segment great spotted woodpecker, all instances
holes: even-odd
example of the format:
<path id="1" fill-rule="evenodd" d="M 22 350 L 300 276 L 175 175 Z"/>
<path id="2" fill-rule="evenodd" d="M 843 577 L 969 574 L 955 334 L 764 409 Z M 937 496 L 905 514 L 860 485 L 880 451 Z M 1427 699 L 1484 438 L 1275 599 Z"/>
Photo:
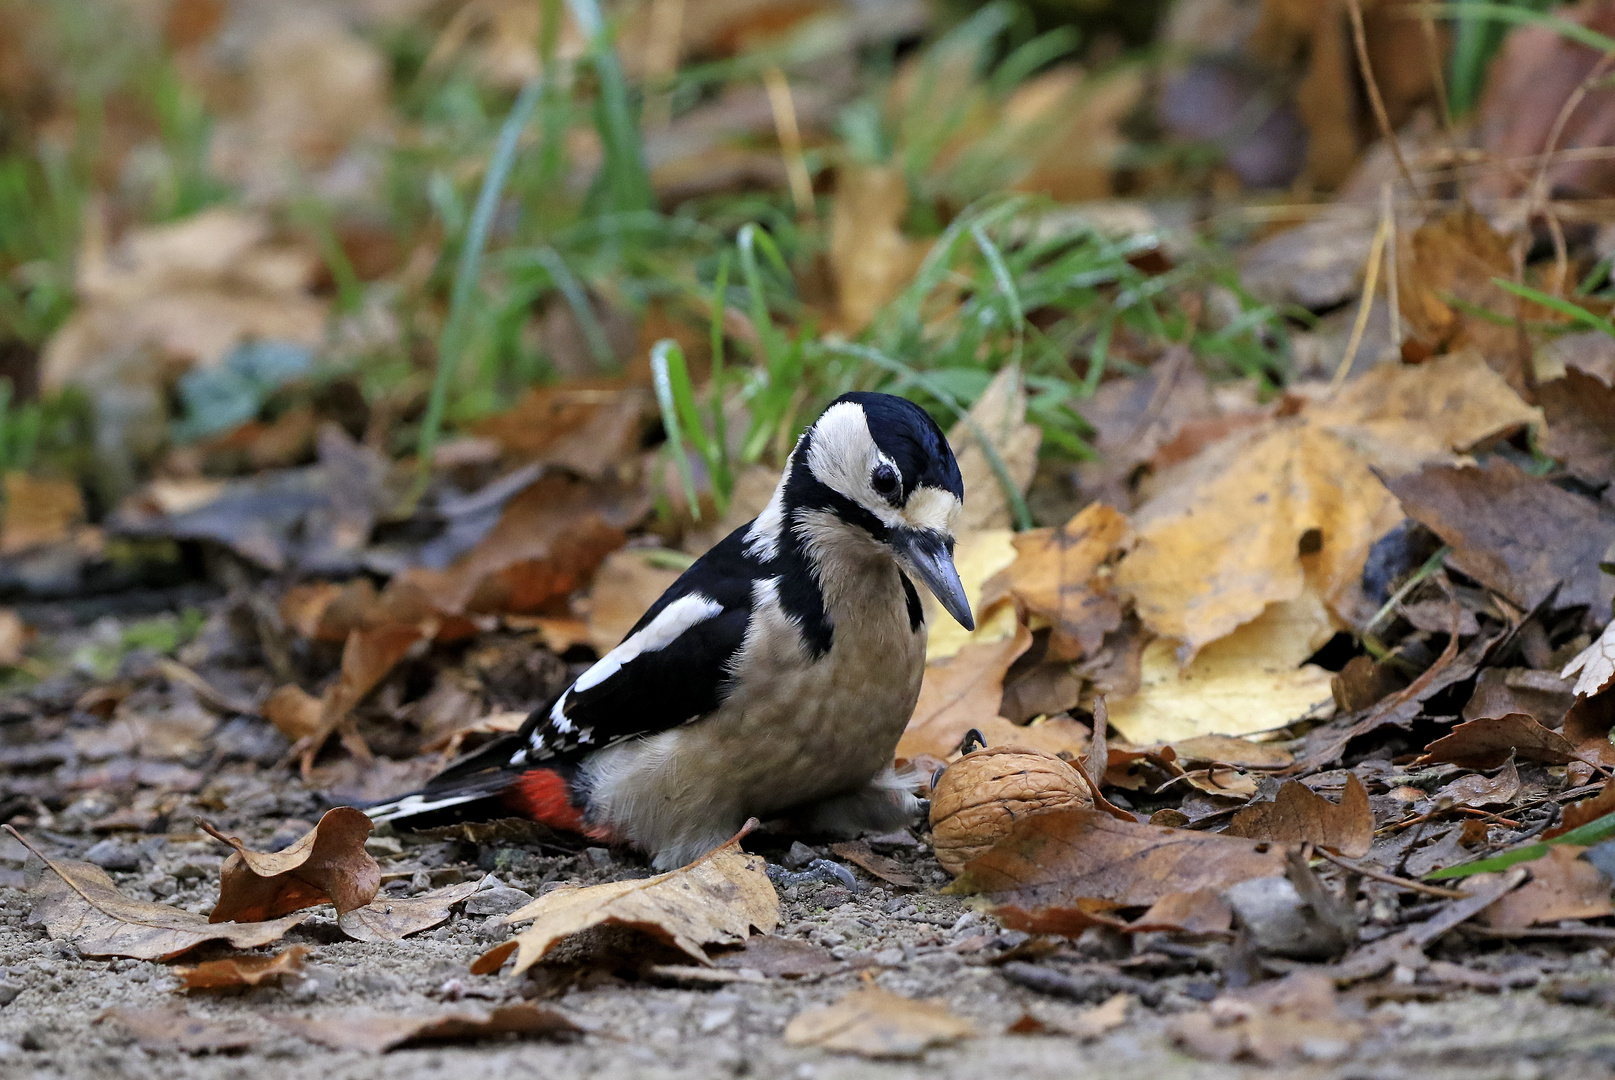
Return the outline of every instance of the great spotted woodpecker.
<path id="1" fill-rule="evenodd" d="M 751 817 L 792 817 L 811 831 L 846 835 L 910 822 L 919 804 L 893 770 L 893 750 L 916 704 L 924 667 L 926 617 L 913 580 L 922 582 L 956 621 L 973 629 L 968 602 L 952 559 L 952 529 L 964 499 L 960 471 L 941 429 L 922 409 L 900 397 L 850 392 L 833 403 L 795 445 L 773 497 L 761 514 L 704 554 L 653 604 L 623 641 L 587 670 L 549 708 L 534 712 L 521 730 L 453 764 L 419 792 L 368 810 L 374 820 L 425 824 L 451 810 L 458 819 L 516 811 L 546 825 L 647 851 L 661 870 L 683 865 L 728 839 Z"/>

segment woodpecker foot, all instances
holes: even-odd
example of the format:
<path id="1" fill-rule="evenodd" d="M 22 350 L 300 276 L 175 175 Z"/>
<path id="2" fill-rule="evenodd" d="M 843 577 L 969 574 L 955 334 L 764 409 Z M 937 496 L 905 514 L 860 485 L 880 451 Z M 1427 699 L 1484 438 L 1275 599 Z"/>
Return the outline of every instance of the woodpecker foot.
<path id="1" fill-rule="evenodd" d="M 848 868 L 836 862 L 822 858 L 814 858 L 801 872 L 792 872 L 774 863 L 766 863 L 766 872 L 777 889 L 817 882 L 843 887 L 852 892 L 860 892 L 863 888 Z"/>

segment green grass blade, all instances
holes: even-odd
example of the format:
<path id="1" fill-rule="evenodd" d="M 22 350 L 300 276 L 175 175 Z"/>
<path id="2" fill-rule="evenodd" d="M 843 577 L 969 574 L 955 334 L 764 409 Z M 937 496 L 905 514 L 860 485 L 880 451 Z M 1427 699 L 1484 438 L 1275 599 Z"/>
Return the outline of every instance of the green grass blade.
<path id="1" fill-rule="evenodd" d="M 726 502 L 733 489 L 733 475 L 729 460 L 724 395 L 725 390 L 724 319 L 732 253 L 725 249 L 721 254 L 713 288 L 710 324 L 710 344 L 711 358 L 710 385 L 713 444 L 717 451 L 714 467 L 714 486 Z"/>
<path id="2" fill-rule="evenodd" d="M 483 255 L 492 221 L 516 156 L 519 137 L 539 102 L 543 82 L 533 78 L 523 86 L 501 128 L 464 241 L 451 294 L 450 309 L 439 343 L 437 366 L 419 439 L 417 490 L 423 490 L 430 477 L 433 457 L 441 431 L 448 389 L 459 364 L 479 280 Z"/>
<path id="3" fill-rule="evenodd" d="M 1615 323 L 1567 300 L 1500 278 L 1492 278 L 1493 283 L 1515 295 L 1532 301 L 1611 336 L 1615 338 Z"/>
<path id="4" fill-rule="evenodd" d="M 604 329 L 597 317 L 586 291 L 560 255 L 553 247 L 543 246 L 534 251 L 533 257 L 546 271 L 571 308 L 585 339 L 586 344 L 597 366 L 614 371 L 618 364 Z"/>
<path id="5" fill-rule="evenodd" d="M 1568 39 L 1584 44 L 1601 52 L 1615 51 L 1615 39 L 1565 18 L 1529 7 L 1520 5 L 1463 0 L 1464 2 L 1432 5 L 1424 9 L 1439 17 L 1464 17 L 1499 21 L 1516 25 L 1538 26 L 1549 29 Z"/>
<path id="6" fill-rule="evenodd" d="M 676 342 L 670 339 L 662 339 L 652 348 L 651 361 L 655 393 L 667 437 L 667 442 L 682 483 L 692 518 L 697 521 L 701 520 L 699 497 L 685 447 L 671 369 L 675 362 L 688 385 L 682 352 Z"/>
<path id="7" fill-rule="evenodd" d="M 568 0 L 568 5 L 588 44 L 590 59 L 598 77 L 600 95 L 597 122 L 604 149 L 602 173 L 611 208 L 618 211 L 647 210 L 654 205 L 653 192 L 643 154 L 641 134 L 632 108 L 629 89 L 597 0 Z"/>

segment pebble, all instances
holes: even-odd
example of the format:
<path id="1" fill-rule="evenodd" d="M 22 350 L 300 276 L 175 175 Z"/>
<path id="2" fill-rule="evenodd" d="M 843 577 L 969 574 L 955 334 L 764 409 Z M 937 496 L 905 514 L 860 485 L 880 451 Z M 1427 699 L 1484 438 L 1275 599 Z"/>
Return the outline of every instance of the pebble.
<path id="1" fill-rule="evenodd" d="M 23 992 L 23 987 L 9 982 L 0 982 L 0 1008 L 9 1005 Z"/>
<path id="2" fill-rule="evenodd" d="M 95 844 L 84 853 L 83 860 L 107 870 L 123 872 L 136 870 L 140 868 L 141 856 L 138 849 L 115 839 L 109 838 Z"/>
<path id="3" fill-rule="evenodd" d="M 584 849 L 583 855 L 588 864 L 594 868 L 599 869 L 609 868 L 613 864 L 613 860 L 609 850 L 601 847 L 589 847 Z"/>
<path id="4" fill-rule="evenodd" d="M 503 915 L 511 913 L 532 902 L 534 897 L 527 892 L 506 886 L 500 886 L 475 893 L 465 901 L 465 912 L 474 915 Z"/>

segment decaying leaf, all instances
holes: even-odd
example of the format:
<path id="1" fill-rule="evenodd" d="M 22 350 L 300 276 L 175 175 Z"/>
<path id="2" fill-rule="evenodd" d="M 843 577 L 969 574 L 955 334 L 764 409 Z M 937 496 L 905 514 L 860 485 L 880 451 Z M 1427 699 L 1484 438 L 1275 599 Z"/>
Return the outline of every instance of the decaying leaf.
<path id="1" fill-rule="evenodd" d="M 348 937 L 362 941 L 395 941 L 448 920 L 452 907 L 476 892 L 481 883 L 480 878 L 430 891 L 414 897 L 402 898 L 379 897 L 364 906 L 339 914 L 339 926 Z"/>
<path id="2" fill-rule="evenodd" d="M 649 608 L 678 578 L 681 570 L 658 560 L 669 553 L 651 549 L 630 548 L 614 552 L 601 564 L 589 595 L 588 620 L 589 641 L 602 656 L 621 642 Z"/>
<path id="3" fill-rule="evenodd" d="M 739 850 L 739 836 L 688 866 L 647 879 L 612 882 L 594 886 L 565 886 L 546 894 L 506 918 L 507 924 L 533 920 L 530 927 L 480 957 L 472 966 L 473 973 L 494 973 L 514 951 L 517 955 L 512 975 L 519 975 L 566 940 L 596 926 L 624 926 L 642 932 L 703 964 L 711 963 L 702 946 L 743 942 L 754 928 L 767 934 L 778 924 L 779 899 L 764 870 L 765 860 Z"/>
<path id="4" fill-rule="evenodd" d="M 264 703 L 262 707 L 263 714 L 281 733 L 294 742 L 314 734 L 321 727 L 322 701 L 295 684 L 287 684 L 276 689 Z"/>
<path id="5" fill-rule="evenodd" d="M 1177 1018 L 1171 1025 L 1172 1038 L 1194 1055 L 1224 1062 L 1247 1058 L 1268 1065 L 1307 1061 L 1331 1061 L 1347 1057 L 1367 1032 L 1365 1024 L 1344 1015 L 1332 981 L 1327 975 L 1311 972 L 1295 972 L 1278 981 L 1262 984 L 1249 990 L 1226 993 L 1214 1000 L 1208 1009 Z"/>
<path id="6" fill-rule="evenodd" d="M 1427 526 L 1455 549 L 1446 557 L 1450 565 L 1504 596 L 1524 610 L 1534 609 L 1557 587 L 1555 602 L 1561 607 L 1584 606 L 1607 612 L 1615 595 L 1615 579 L 1597 569 L 1615 546 L 1615 514 L 1601 509 L 1596 502 L 1565 491 L 1542 478 L 1530 476 L 1506 460 L 1494 457 L 1485 468 L 1436 465 L 1387 481 L 1409 516 Z"/>
<path id="7" fill-rule="evenodd" d="M 120 892 L 102 868 L 78 861 L 50 860 L 7 825 L 8 831 L 43 860 L 54 873 L 42 879 L 39 898 L 29 917 L 31 923 L 43 924 L 53 940 L 68 940 L 85 956 L 122 956 L 152 960 L 171 959 L 206 941 L 223 940 L 238 948 L 253 948 L 275 941 L 308 916 L 299 913 L 269 922 L 247 922 L 213 925 L 205 917 L 162 904 L 135 900 Z"/>
<path id="8" fill-rule="evenodd" d="M 14 555 L 32 548 L 58 543 L 69 538 L 74 527 L 83 521 L 85 514 L 82 496 L 77 484 L 69 481 L 36 477 L 23 472 L 9 471 L 3 477 L 4 500 L 3 524 L 0 528 L 0 555 Z"/>
<path id="9" fill-rule="evenodd" d="M 1017 558 L 998 580 L 1032 617 L 1034 630 L 1041 619 L 1053 627 L 1047 656 L 1052 660 L 1074 660 L 1098 651 L 1105 635 L 1121 626 L 1121 603 L 1097 577 L 1102 566 L 1118 551 L 1130 528 L 1125 516 L 1103 503 L 1092 503 L 1059 528 L 1031 530 L 1013 536 Z"/>
<path id="10" fill-rule="evenodd" d="M 1542 726 L 1532 717 L 1522 713 L 1511 713 L 1500 717 L 1486 717 L 1457 725 L 1445 736 L 1429 744 L 1421 761 L 1450 763 L 1464 768 L 1486 770 L 1499 768 L 1512 756 L 1551 765 L 1564 765 L 1575 758 L 1575 748 L 1565 736 Z"/>
<path id="11" fill-rule="evenodd" d="M 1602 693 L 1615 685 L 1615 620 L 1605 627 L 1601 636 L 1567 665 L 1561 674 L 1564 679 L 1575 677 L 1576 681 L 1573 692 L 1577 699 L 1589 698 Z"/>
<path id="12" fill-rule="evenodd" d="M 1543 383 L 1536 390 L 1548 424 L 1543 439 L 1543 450 L 1563 462 L 1576 477 L 1593 486 L 1603 486 L 1615 481 L 1615 389 L 1579 368 L 1569 367 L 1562 378 Z"/>
<path id="13" fill-rule="evenodd" d="M 1131 1008 L 1137 999 L 1130 993 L 1116 993 L 1098 1006 L 1082 1010 L 1068 1016 L 1060 1015 L 1045 1020 L 1028 1012 L 1006 1030 L 1010 1034 L 1060 1034 L 1088 1041 L 1096 1039 L 1125 1025 Z"/>
<path id="14" fill-rule="evenodd" d="M 852 336 L 867 327 L 881 307 L 901 290 L 919 266 L 928 245 L 905 237 L 900 227 L 909 202 L 908 181 L 901 167 L 894 165 L 883 166 L 848 163 L 836 171 L 836 196 L 832 215 L 829 259 L 835 282 L 841 329 Z"/>
<path id="15" fill-rule="evenodd" d="M 1298 781 L 1291 780 L 1281 786 L 1274 801 L 1254 804 L 1236 813 L 1225 831 L 1226 835 L 1286 844 L 1310 843 L 1352 858 L 1366 855 L 1373 841 L 1374 820 L 1366 791 L 1355 774 L 1349 774 L 1340 804 L 1331 802 Z"/>
<path id="16" fill-rule="evenodd" d="M 721 969 L 750 969 L 768 977 L 798 978 L 841 970 L 844 964 L 833 956 L 830 950 L 803 940 L 758 933 L 748 937 L 740 948 L 716 952 L 712 959 L 713 965 Z"/>
<path id="17" fill-rule="evenodd" d="M 1162 474 L 1152 496 L 1133 515 L 1138 544 L 1117 568 L 1116 587 L 1134 598 L 1147 628 L 1182 643 L 1186 660 L 1205 645 L 1260 616 L 1270 604 L 1298 600 L 1309 585 L 1336 614 L 1343 616 L 1371 545 L 1401 519 L 1398 507 L 1370 467 L 1398 475 L 1430 461 L 1443 461 L 1500 431 L 1540 420 L 1478 356 L 1461 353 L 1414 367 L 1380 364 L 1333 398 L 1215 443 L 1189 461 Z"/>
<path id="18" fill-rule="evenodd" d="M 1615 811 L 1615 783 L 1606 782 L 1603 788 L 1595 796 L 1567 805 L 1564 809 L 1559 823 L 1542 834 L 1544 840 L 1554 838 Z"/>
<path id="19" fill-rule="evenodd" d="M 1266 769 L 1283 768 L 1293 763 L 1294 755 L 1280 746 L 1256 742 L 1243 738 L 1215 735 L 1206 735 L 1177 741 L 1170 744 L 1179 761 L 1186 765 L 1196 763 L 1216 763 L 1243 768 Z"/>
<path id="20" fill-rule="evenodd" d="M 1141 662 L 1141 683 L 1137 694 L 1109 698 L 1111 725 L 1133 745 L 1169 743 L 1206 735 L 1244 735 L 1281 727 L 1330 704 L 1333 698 L 1330 672 L 1302 662 L 1334 634 L 1324 607 L 1309 590 L 1298 600 L 1271 604 L 1259 617 L 1204 647 L 1186 667 L 1179 667 L 1179 653 L 1170 639 L 1158 638 L 1145 647 Z"/>
<path id="21" fill-rule="evenodd" d="M 204 822 L 199 824 L 212 836 L 235 849 L 221 867 L 220 898 L 209 918 L 212 923 L 270 918 L 330 901 L 340 915 L 369 904 L 380 888 L 380 867 L 363 846 L 374 825 L 362 811 L 347 806 L 327 811 L 314 828 L 289 847 L 275 854 L 249 851 L 239 839 L 226 835 Z"/>
<path id="22" fill-rule="evenodd" d="M 1041 429 L 1025 420 L 1028 396 L 1022 374 L 1014 365 L 1007 365 L 999 371 L 964 417 L 948 433 L 948 441 L 954 450 L 966 491 L 970 494 L 955 530 L 959 532 L 1010 527 L 1013 523 L 1009 499 L 981 444 L 982 437 L 994 448 L 1016 490 L 1024 494 L 1036 470 L 1038 450 L 1042 439 Z"/>
<path id="23" fill-rule="evenodd" d="M 1567 919 L 1595 918 L 1615 914 L 1615 904 L 1611 900 L 1611 882 L 1599 869 L 1580 856 L 1587 849 L 1571 845 L 1557 845 L 1549 848 L 1547 855 L 1528 864 L 1532 876 L 1524 885 L 1499 899 L 1482 913 L 1481 919 L 1494 928 L 1512 929 Z"/>
<path id="24" fill-rule="evenodd" d="M 156 1052 L 177 1051 L 188 1053 L 205 1053 L 239 1051 L 249 1048 L 262 1040 L 262 1035 L 242 1025 L 226 1023 L 189 1015 L 179 1009 L 161 1008 L 146 1009 L 121 1007 L 108 1010 L 100 1019 L 110 1019 L 129 1031 L 143 1049 Z"/>
<path id="25" fill-rule="evenodd" d="M 906 998 L 872 985 L 854 990 L 830 1006 L 809 1009 L 795 1016 L 786 1027 L 785 1042 L 794 1046 L 810 1046 L 872 1058 L 914 1058 L 933 1046 L 949 1044 L 975 1035 L 973 1024 L 949 1011 L 943 1003 Z"/>
<path id="26" fill-rule="evenodd" d="M 967 645 L 954 656 L 927 665 L 917 705 L 896 749 L 896 757 L 909 760 L 924 753 L 944 760 L 956 753 L 964 736 L 974 727 L 990 737 L 988 721 L 997 719 L 1003 695 L 1003 680 L 1012 663 L 1030 646 L 1032 635 L 1023 624 L 1017 624 L 1015 634 L 998 640 Z"/>
<path id="27" fill-rule="evenodd" d="M 919 879 L 907 871 L 895 860 L 876 853 L 866 840 L 833 843 L 830 847 L 834 854 L 857 865 L 879 879 L 902 888 L 918 888 L 921 884 Z"/>
<path id="28" fill-rule="evenodd" d="M 1074 921 L 1070 913 L 1082 911 L 1084 901 L 1122 907 L 1149 907 L 1172 893 L 1218 892 L 1239 881 L 1285 873 L 1282 847 L 1214 834 L 1123 822 L 1099 810 L 1057 810 L 1022 821 L 991 851 L 970 863 L 948 892 L 984 894 L 995 906 L 995 914 L 1012 927 L 1037 932 L 1064 932 L 1063 927 L 1088 924 L 1086 917 Z"/>
<path id="29" fill-rule="evenodd" d="M 475 1041 L 505 1035 L 564 1037 L 580 1034 L 582 1029 L 559 1010 L 525 1001 L 486 1009 L 464 1006 L 429 1016 L 404 1016 L 358 1009 L 338 1015 L 314 1018 L 284 1016 L 275 1018 L 277 1023 L 300 1036 L 334 1049 L 381 1053 L 406 1045 Z"/>
<path id="30" fill-rule="evenodd" d="M 646 388 L 609 383 L 598 379 L 578 379 L 561 386 L 532 387 L 513 408 L 480 421 L 474 429 L 478 435 L 496 440 L 507 457 L 517 461 L 561 465 L 589 479 L 602 480 L 616 467 L 639 453 L 648 417 L 654 414 L 654 401 Z"/>
<path id="31" fill-rule="evenodd" d="M 301 972 L 303 959 L 311 950 L 306 946 L 297 945 L 271 955 L 249 955 L 233 956 L 212 960 L 190 967 L 175 968 L 175 973 L 182 979 L 182 988 L 187 990 L 232 988 L 256 985 Z"/>
<path id="32" fill-rule="evenodd" d="M 1512 755 L 1494 777 L 1487 777 L 1477 772 L 1462 776 L 1435 792 L 1433 798 L 1439 803 L 1449 803 L 1474 808 L 1509 805 L 1520 794 L 1521 782 Z"/>
<path id="33" fill-rule="evenodd" d="M 1018 622 L 1018 613 L 1000 586 L 1001 574 L 1016 561 L 1015 534 L 1008 527 L 963 532 L 958 536 L 954 551 L 954 562 L 976 623 L 974 631 L 968 631 L 945 613 L 928 590 L 922 590 L 921 602 L 926 611 L 927 625 L 926 660 L 931 663 L 952 657 L 967 645 L 983 645 L 1013 636 Z"/>

